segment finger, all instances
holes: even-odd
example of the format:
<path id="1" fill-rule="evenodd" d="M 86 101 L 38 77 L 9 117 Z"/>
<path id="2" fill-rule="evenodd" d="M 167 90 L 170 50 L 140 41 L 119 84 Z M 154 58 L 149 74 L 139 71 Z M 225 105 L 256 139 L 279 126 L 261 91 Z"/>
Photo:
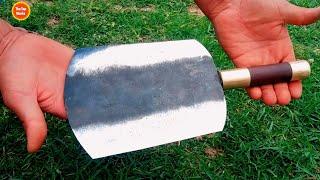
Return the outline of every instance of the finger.
<path id="1" fill-rule="evenodd" d="M 15 112 L 21 121 L 24 127 L 26 133 L 27 139 L 27 148 L 28 152 L 35 152 L 39 150 L 45 139 L 47 134 L 47 126 L 44 117 L 43 113 L 40 108 L 36 100 L 34 97 L 17 94 L 5 94 L 4 92 L 4 101 L 7 106 Z"/>
<path id="2" fill-rule="evenodd" d="M 292 98 L 294 99 L 298 99 L 302 96 L 302 92 L 303 90 L 301 81 L 295 81 L 291 82 L 287 85 L 289 85 L 289 90 Z"/>
<path id="3" fill-rule="evenodd" d="M 262 95 L 262 91 L 261 91 L 260 87 L 251 87 L 246 89 L 247 91 L 247 92 L 252 99 L 257 100 L 261 99 Z"/>
<path id="4" fill-rule="evenodd" d="M 307 25 L 316 22 L 320 17 L 320 8 L 305 8 L 294 5 L 289 2 L 285 1 L 280 7 L 280 11 L 281 13 L 284 17 L 284 19 L 287 24 L 300 25 Z"/>
<path id="5" fill-rule="evenodd" d="M 290 103 L 291 99 L 291 95 L 289 90 L 288 85 L 287 83 L 277 83 L 279 84 L 274 84 L 274 90 L 277 97 L 277 103 L 280 105 L 288 105 Z"/>
<path id="6" fill-rule="evenodd" d="M 262 95 L 262 99 L 265 104 L 271 106 L 271 105 L 275 105 L 277 102 L 277 97 L 273 87 L 273 85 L 263 85 L 265 86 L 261 86 Z"/>

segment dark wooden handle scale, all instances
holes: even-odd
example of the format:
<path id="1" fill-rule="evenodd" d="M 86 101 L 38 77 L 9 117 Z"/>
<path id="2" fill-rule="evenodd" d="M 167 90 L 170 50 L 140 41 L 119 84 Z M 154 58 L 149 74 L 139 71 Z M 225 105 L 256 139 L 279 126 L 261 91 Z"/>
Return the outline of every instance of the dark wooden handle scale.
<path id="1" fill-rule="evenodd" d="M 289 63 L 281 63 L 283 64 L 273 65 L 269 65 L 257 67 L 249 68 L 248 69 L 250 73 L 251 80 L 250 85 L 251 87 L 258 86 L 266 84 L 272 84 L 282 82 L 286 82 L 291 81 L 292 77 L 292 69 Z"/>
<path id="2" fill-rule="evenodd" d="M 297 80 L 302 80 L 306 78 L 310 75 L 310 66 L 308 62 L 304 60 L 299 60 L 301 61 L 296 61 L 288 63 L 273 64 L 271 65 L 258 66 L 249 68 L 236 69 L 232 70 L 221 71 L 220 74 L 221 81 L 224 89 L 244 87 L 251 87 L 278 83 L 283 82 L 287 82 Z"/>

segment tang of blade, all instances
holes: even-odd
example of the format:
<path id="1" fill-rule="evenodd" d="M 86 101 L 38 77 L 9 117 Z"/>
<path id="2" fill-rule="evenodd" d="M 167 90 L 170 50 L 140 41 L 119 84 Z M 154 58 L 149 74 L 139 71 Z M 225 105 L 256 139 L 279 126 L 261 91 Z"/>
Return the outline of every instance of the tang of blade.
<path id="1" fill-rule="evenodd" d="M 226 102 L 217 71 L 213 63 L 210 53 L 198 42 L 194 40 L 185 40 L 154 43 L 146 43 L 93 48 L 77 49 L 67 72 L 65 88 L 65 102 L 67 109 L 69 122 L 76 137 L 88 154 L 93 158 L 98 158 L 133 151 L 182 140 L 223 130 L 226 118 Z"/>

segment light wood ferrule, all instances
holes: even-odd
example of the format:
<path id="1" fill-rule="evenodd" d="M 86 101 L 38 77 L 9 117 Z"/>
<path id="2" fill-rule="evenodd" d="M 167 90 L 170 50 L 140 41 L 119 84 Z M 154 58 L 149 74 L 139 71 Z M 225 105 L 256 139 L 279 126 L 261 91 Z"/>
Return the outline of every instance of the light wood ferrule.
<path id="1" fill-rule="evenodd" d="M 311 68 L 309 63 L 305 60 L 297 60 L 299 61 L 294 61 L 289 63 L 292 69 L 292 81 L 298 80 L 302 80 L 307 78 L 311 73 Z"/>
<path id="2" fill-rule="evenodd" d="M 223 87 L 225 89 L 237 88 L 242 87 L 249 87 L 251 82 L 251 78 L 249 70 L 247 68 L 244 68 L 240 69 L 236 69 L 230 70 L 220 71 L 220 76 Z"/>

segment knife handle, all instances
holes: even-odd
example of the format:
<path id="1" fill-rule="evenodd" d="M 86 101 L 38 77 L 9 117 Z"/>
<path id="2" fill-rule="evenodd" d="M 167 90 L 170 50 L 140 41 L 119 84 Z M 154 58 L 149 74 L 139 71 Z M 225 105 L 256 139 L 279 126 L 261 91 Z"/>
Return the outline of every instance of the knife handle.
<path id="1" fill-rule="evenodd" d="M 221 71 L 219 72 L 222 84 L 224 89 L 238 88 L 245 87 L 252 87 L 283 82 L 288 82 L 298 80 L 302 80 L 306 78 L 310 75 L 311 71 L 310 65 L 307 61 L 303 60 L 288 62 L 284 63 L 268 65 L 259 66 L 247 68 L 242 68 L 230 70 Z"/>

